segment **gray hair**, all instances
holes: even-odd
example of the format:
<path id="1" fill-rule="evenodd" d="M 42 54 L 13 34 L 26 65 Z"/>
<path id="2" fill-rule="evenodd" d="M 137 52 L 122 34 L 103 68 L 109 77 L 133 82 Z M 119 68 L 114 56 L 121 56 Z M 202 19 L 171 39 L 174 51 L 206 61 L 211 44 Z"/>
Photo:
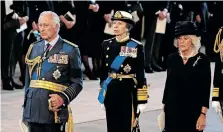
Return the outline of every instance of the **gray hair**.
<path id="1" fill-rule="evenodd" d="M 59 33 L 60 25 L 60 21 L 59 17 L 55 12 L 49 11 L 44 11 L 40 14 L 39 18 L 43 15 L 51 14 L 50 15 L 52 16 L 54 28 L 57 24 L 58 26 L 58 31 Z"/>
<path id="2" fill-rule="evenodd" d="M 187 35 L 192 41 L 192 43 L 194 47 L 194 51 L 197 52 L 198 52 L 201 46 L 201 41 L 200 43 L 201 37 L 197 37 L 196 35 Z M 178 47 L 177 40 L 177 38 L 175 38 L 174 41 L 174 46 L 177 47 Z"/>
<path id="3" fill-rule="evenodd" d="M 133 25 L 128 23 L 127 24 L 126 28 L 128 29 L 129 33 L 130 31 L 133 27 Z"/>

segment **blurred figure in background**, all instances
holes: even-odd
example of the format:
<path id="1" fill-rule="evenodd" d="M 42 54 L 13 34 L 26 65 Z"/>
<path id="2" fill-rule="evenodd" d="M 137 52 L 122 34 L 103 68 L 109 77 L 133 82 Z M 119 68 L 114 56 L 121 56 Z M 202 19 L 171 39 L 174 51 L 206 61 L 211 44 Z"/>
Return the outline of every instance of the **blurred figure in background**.
<path id="1" fill-rule="evenodd" d="M 27 29 L 26 29 L 24 29 L 18 32 L 17 33 L 16 38 L 14 40 L 12 49 L 11 64 L 10 63 L 11 69 L 10 67 L 12 76 L 11 80 L 12 84 L 16 86 L 17 87 L 23 88 L 24 84 L 25 70 L 23 54 L 23 49 L 25 33 Z M 13 1 L 13 5 L 12 3 L 11 8 L 12 9 L 19 15 L 17 16 L 24 18 L 25 21 L 24 22 L 21 26 L 25 26 L 27 28 L 27 23 L 29 19 L 29 9 L 27 1 Z M 20 86 L 14 82 L 13 76 L 15 75 L 16 65 L 18 61 L 19 63 L 19 64 L 21 75 L 19 79 L 22 82 L 23 86 Z"/>
<path id="2" fill-rule="evenodd" d="M 91 42 L 90 41 L 91 37 L 89 36 L 93 34 L 90 34 L 89 21 L 89 12 L 93 11 L 93 12 L 97 13 L 99 10 L 99 5 L 93 1 L 74 1 L 76 17 L 76 23 L 74 29 L 75 27 L 76 37 L 76 43 L 79 45 L 81 53 L 82 59 L 82 63 L 84 64 L 85 70 L 84 72 L 90 80 L 98 80 L 96 76 L 92 71 L 90 67 L 89 60 L 88 61 L 92 49 L 91 48 L 90 46 L 95 44 Z"/>
<path id="3" fill-rule="evenodd" d="M 5 90 L 13 90 L 14 88 L 19 89 L 23 88 L 22 86 L 14 82 L 13 77 L 15 70 L 15 66 L 18 60 L 22 61 L 21 60 L 21 57 L 19 52 L 21 51 L 22 43 L 16 42 L 15 39 L 18 38 L 22 38 L 23 37 L 18 35 L 22 35 L 17 33 L 16 29 L 19 29 L 21 25 L 22 25 L 28 21 L 28 17 L 26 17 L 26 12 L 23 12 L 22 6 L 23 8 L 23 3 L 17 4 L 19 3 L 16 4 L 12 1 L 1 1 L 2 9 L 3 9 L 1 13 L 3 19 L 2 24 L 3 24 L 1 29 L 2 31 L 2 62 L 5 62 L 1 64 L 1 74 L 3 86 L 4 91 Z M 20 47 L 20 50 L 15 49 Z M 13 53 L 18 53 L 16 54 Z"/>
<path id="4" fill-rule="evenodd" d="M 155 71 L 161 71 L 164 69 L 158 65 L 158 57 L 160 49 L 160 43 L 161 43 L 162 35 L 157 35 L 155 31 L 156 28 L 157 18 L 161 20 L 162 20 L 168 17 L 167 16 L 169 6 L 169 2 L 163 1 L 156 2 L 150 1 L 143 1 L 142 4 L 144 10 L 145 18 L 145 27 L 144 38 L 146 39 L 145 46 L 145 72 L 149 73 L 153 73 Z M 161 37 L 161 38 L 158 39 L 158 37 Z"/>

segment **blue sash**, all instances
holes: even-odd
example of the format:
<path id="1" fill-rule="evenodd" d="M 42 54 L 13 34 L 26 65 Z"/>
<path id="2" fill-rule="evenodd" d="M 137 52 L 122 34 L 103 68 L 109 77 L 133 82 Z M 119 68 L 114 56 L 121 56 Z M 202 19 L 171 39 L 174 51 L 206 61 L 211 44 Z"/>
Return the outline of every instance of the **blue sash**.
<path id="1" fill-rule="evenodd" d="M 98 96 L 98 101 L 102 104 L 104 103 L 105 95 L 106 95 L 107 87 L 112 80 L 112 78 L 111 77 L 107 77 L 107 78 L 102 84 L 102 86 Z M 122 56 L 118 55 L 114 60 L 111 65 L 110 68 L 111 68 L 113 73 L 116 73 L 119 69 L 121 65 L 127 57 L 128 56 Z M 135 48 L 137 45 L 138 44 L 132 41 L 131 41 L 129 42 L 128 42 L 126 47 L 133 48 Z"/>

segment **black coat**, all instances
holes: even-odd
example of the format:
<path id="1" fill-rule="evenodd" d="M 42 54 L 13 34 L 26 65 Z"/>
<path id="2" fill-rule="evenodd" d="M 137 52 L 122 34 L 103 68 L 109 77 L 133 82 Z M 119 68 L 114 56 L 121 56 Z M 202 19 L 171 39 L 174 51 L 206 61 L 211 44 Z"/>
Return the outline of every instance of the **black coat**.
<path id="1" fill-rule="evenodd" d="M 197 120 L 200 115 L 202 107 L 209 108 L 210 88 L 211 84 L 211 75 L 210 62 L 206 55 L 199 53 L 193 57 L 189 58 L 188 62 L 184 65 L 181 57 L 178 52 L 173 54 L 169 55 L 167 62 L 167 76 L 164 93 L 162 103 L 165 104 L 164 113 L 165 111 L 165 120 L 166 124 L 165 128 L 166 132 L 196 132 L 196 124 Z"/>

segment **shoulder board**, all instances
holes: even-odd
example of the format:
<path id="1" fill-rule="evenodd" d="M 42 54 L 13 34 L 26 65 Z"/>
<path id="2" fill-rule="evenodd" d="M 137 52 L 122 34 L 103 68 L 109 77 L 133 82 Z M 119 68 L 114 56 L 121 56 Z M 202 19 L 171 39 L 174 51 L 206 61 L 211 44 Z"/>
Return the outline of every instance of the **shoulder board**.
<path id="1" fill-rule="evenodd" d="M 77 47 L 79 46 L 65 39 L 63 39 L 63 41 L 75 47 Z"/>
<path id="2" fill-rule="evenodd" d="M 104 40 L 105 41 L 109 41 L 114 39 L 115 37 L 112 38 Z"/>
<path id="3" fill-rule="evenodd" d="M 142 45 L 142 43 L 132 38 L 130 39 L 140 45 Z"/>

